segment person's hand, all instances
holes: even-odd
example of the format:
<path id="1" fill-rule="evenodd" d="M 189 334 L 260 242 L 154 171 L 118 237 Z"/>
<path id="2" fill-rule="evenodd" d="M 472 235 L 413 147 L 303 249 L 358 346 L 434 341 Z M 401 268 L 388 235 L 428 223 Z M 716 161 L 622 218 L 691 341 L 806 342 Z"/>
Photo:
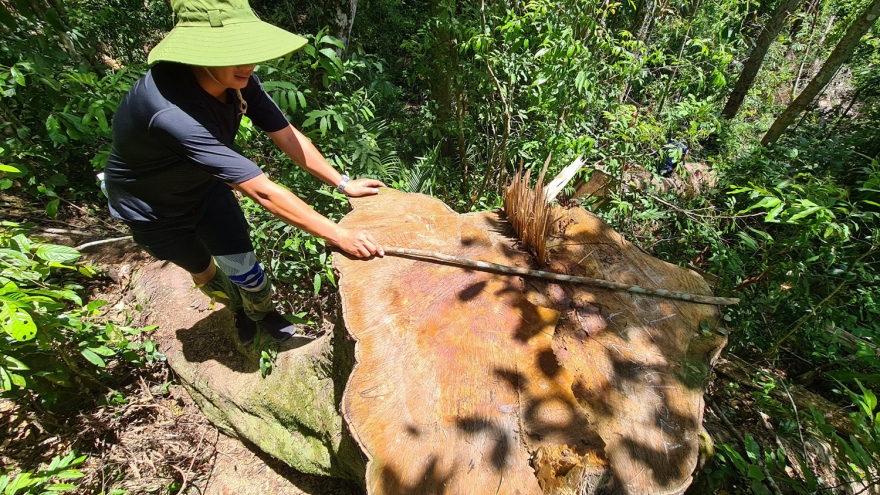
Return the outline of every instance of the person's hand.
<path id="1" fill-rule="evenodd" d="M 368 258 L 374 256 L 384 257 L 384 252 L 381 246 L 372 236 L 367 230 L 352 230 L 343 228 L 337 246 L 350 255 L 360 258 Z"/>
<path id="2" fill-rule="evenodd" d="M 374 179 L 352 179 L 346 184 L 344 191 L 347 196 L 352 197 L 359 197 L 379 194 L 379 188 L 385 186 L 382 182 Z"/>

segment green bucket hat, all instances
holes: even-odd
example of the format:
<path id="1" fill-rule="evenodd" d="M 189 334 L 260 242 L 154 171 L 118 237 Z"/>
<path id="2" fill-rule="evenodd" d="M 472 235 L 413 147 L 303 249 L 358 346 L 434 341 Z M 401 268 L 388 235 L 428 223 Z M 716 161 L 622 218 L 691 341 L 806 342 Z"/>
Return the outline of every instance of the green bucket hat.
<path id="1" fill-rule="evenodd" d="M 253 64 L 281 57 L 301 48 L 307 43 L 306 39 L 259 20 L 250 7 L 247 0 L 172 0 L 172 7 L 178 20 L 175 26 L 163 40 L 149 52 L 148 64 L 164 61 L 176 62 L 191 65 L 215 67 Z"/>

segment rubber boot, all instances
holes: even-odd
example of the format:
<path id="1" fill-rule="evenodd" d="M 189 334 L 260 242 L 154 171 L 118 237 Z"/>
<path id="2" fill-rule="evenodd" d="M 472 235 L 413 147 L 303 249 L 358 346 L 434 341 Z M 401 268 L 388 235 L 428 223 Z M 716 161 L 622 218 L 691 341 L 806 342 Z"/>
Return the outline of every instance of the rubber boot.
<path id="1" fill-rule="evenodd" d="M 218 268 L 214 277 L 207 283 L 202 285 L 196 284 L 200 291 L 210 298 L 212 301 L 218 301 L 224 304 L 231 311 L 235 311 L 243 307 L 243 304 L 239 289 L 227 276 L 223 271 Z"/>

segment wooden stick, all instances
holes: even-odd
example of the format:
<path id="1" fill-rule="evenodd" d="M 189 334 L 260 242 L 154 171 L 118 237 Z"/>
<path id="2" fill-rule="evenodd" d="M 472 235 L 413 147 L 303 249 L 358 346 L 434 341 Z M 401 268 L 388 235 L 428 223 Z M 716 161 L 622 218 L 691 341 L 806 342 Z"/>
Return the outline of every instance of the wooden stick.
<path id="1" fill-rule="evenodd" d="M 608 289 L 625 291 L 637 294 L 673 299 L 702 304 L 723 305 L 730 305 L 737 304 L 740 300 L 736 298 L 727 298 L 685 293 L 661 289 L 644 288 L 637 285 L 631 285 L 600 279 L 567 275 L 543 271 L 525 269 L 470 259 L 434 252 L 411 249 L 391 247 L 383 247 L 385 254 L 403 257 L 425 258 L 437 260 L 460 266 L 466 266 L 496 273 L 509 274 L 603 287 Z"/>
<path id="2" fill-rule="evenodd" d="M 74 249 L 79 250 L 85 249 L 93 246 L 98 245 L 120 241 L 129 240 L 133 238 L 132 236 L 126 236 L 124 237 L 112 238 L 89 242 L 75 247 Z"/>

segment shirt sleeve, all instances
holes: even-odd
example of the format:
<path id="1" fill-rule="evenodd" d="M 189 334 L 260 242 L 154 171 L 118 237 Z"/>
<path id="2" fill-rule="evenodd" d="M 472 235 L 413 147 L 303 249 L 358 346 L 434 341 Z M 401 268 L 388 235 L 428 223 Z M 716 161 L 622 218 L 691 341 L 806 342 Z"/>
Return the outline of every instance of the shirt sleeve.
<path id="1" fill-rule="evenodd" d="M 261 83 L 254 73 L 252 74 L 249 83 L 241 93 L 248 105 L 247 115 L 257 127 L 266 132 L 274 132 L 286 128 L 289 124 L 288 120 L 275 102 L 265 91 Z"/>
<path id="2" fill-rule="evenodd" d="M 219 132 L 212 129 L 209 122 L 200 122 L 178 108 L 174 107 L 161 111 L 154 116 L 149 125 L 149 134 L 188 162 L 224 182 L 235 184 L 242 183 L 263 173 L 257 165 L 217 139 Z"/>

